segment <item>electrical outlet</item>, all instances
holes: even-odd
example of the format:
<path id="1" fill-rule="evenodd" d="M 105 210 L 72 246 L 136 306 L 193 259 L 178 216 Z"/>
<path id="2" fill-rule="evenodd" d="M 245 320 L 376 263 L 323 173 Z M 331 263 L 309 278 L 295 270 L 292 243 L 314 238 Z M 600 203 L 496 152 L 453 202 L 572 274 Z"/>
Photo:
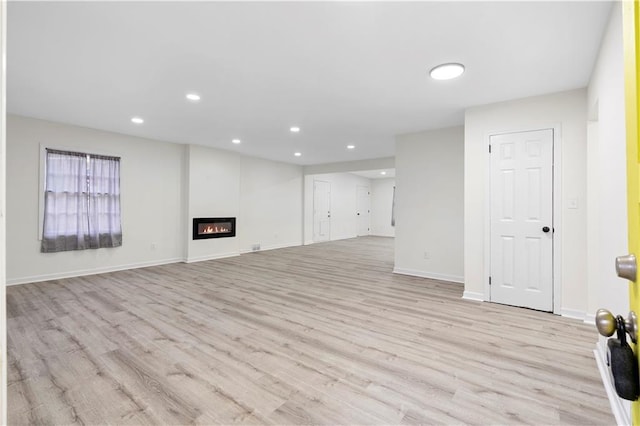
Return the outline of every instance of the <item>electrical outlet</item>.
<path id="1" fill-rule="evenodd" d="M 150 246 L 151 250 L 156 250 L 157 248 L 157 243 L 151 243 Z"/>
<path id="2" fill-rule="evenodd" d="M 259 243 L 257 244 L 253 244 L 252 247 L 252 251 L 259 251 L 261 247 Z"/>
<path id="3" fill-rule="evenodd" d="M 424 254 L 424 259 L 426 260 L 430 259 L 430 253 L 427 251 L 425 251 Z"/>

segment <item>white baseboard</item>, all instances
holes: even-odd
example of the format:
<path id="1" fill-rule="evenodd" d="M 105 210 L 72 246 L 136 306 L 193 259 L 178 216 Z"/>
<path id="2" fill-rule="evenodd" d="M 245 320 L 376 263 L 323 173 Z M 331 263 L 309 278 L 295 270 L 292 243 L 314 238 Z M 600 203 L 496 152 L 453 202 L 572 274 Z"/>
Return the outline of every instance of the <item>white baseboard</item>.
<path id="1" fill-rule="evenodd" d="M 189 258 L 184 261 L 186 263 L 194 263 L 204 261 L 219 259 L 232 257 L 241 255 L 240 254 L 239 250 L 238 252 L 233 252 L 218 254 L 209 255 L 194 257 Z"/>
<path id="2" fill-rule="evenodd" d="M 118 271 L 162 265 L 185 261 L 181 257 L 161 260 L 144 262 L 100 268 L 86 269 L 56 273 L 31 276 L 17 278 L 11 279 L 7 279 L 7 286 L 17 285 L 38 282 L 69 278 L 81 276 L 92 275 Z"/>
<path id="3" fill-rule="evenodd" d="M 394 268 L 393 273 L 404 275 L 414 276 L 419 277 L 439 280 L 459 283 L 463 283 L 464 281 L 463 277 L 444 274 L 436 273 L 425 271 L 414 270 L 401 268 Z"/>
<path id="4" fill-rule="evenodd" d="M 585 324 L 595 325 L 595 314 L 585 314 L 584 321 Z"/>
<path id="5" fill-rule="evenodd" d="M 260 249 L 255 251 L 251 249 L 242 249 L 240 250 L 240 254 L 244 254 L 263 251 L 273 250 L 291 247 L 296 247 L 302 245 L 298 242 L 294 242 L 296 243 L 287 243 L 283 244 L 273 245 L 262 247 Z"/>
<path id="6" fill-rule="evenodd" d="M 609 368 L 606 363 L 606 349 L 603 344 L 597 344 L 594 350 L 594 355 L 608 399 L 609 400 L 612 412 L 616 420 L 616 424 L 619 426 L 624 426 L 631 425 L 631 406 L 630 402 L 622 399 L 617 396 L 616 392 L 609 373 Z"/>
<path id="7" fill-rule="evenodd" d="M 331 236 L 330 241 L 337 241 L 341 240 L 357 238 L 357 235 L 353 234 L 347 234 L 345 235 Z"/>
<path id="8" fill-rule="evenodd" d="M 578 310 L 565 308 L 561 308 L 560 315 L 564 317 L 581 320 L 583 321 L 585 320 L 586 312 Z"/>
<path id="9" fill-rule="evenodd" d="M 353 239 L 358 237 L 354 235 L 349 235 L 351 236 L 339 236 L 333 237 L 333 236 L 328 240 L 324 241 L 320 241 L 306 240 L 303 245 L 308 245 L 320 243 L 330 242 L 343 240 L 348 239 Z"/>
<path id="10" fill-rule="evenodd" d="M 462 299 L 467 300 L 484 302 L 484 295 L 483 293 L 467 291 L 465 290 L 463 293 Z"/>

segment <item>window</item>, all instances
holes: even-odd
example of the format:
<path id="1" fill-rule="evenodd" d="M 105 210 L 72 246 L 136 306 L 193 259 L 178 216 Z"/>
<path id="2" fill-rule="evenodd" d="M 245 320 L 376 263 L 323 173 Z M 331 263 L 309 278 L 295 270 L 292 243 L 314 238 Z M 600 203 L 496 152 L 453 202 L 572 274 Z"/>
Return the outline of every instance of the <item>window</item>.
<path id="1" fill-rule="evenodd" d="M 120 204 L 120 158 L 82 153 L 46 149 L 44 195 L 44 213 L 43 234 L 41 252 L 53 252 L 122 246 L 122 238 Z"/>

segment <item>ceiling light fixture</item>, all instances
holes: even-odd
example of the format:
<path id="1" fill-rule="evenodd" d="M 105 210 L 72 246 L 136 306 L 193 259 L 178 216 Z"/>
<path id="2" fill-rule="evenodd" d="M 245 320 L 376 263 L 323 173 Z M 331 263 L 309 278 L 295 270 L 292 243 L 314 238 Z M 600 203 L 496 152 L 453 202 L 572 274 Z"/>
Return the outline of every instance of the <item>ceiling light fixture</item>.
<path id="1" fill-rule="evenodd" d="M 139 117 L 133 117 L 132 119 L 131 117 L 131 122 L 135 123 L 136 124 L 143 124 L 145 120 Z"/>
<path id="2" fill-rule="evenodd" d="M 186 98 L 191 101 L 197 102 L 198 101 L 201 99 L 200 95 L 199 95 L 195 93 L 188 93 L 187 95 L 186 93 Z"/>
<path id="3" fill-rule="evenodd" d="M 296 126 L 292 127 L 290 129 L 291 132 L 296 133 L 300 132 L 300 128 Z"/>
<path id="4" fill-rule="evenodd" d="M 385 171 L 381 171 L 380 174 L 382 175 L 386 175 L 387 172 Z"/>
<path id="5" fill-rule="evenodd" d="M 234 144 L 240 144 L 241 142 L 241 140 L 239 139 L 233 139 L 232 142 Z"/>
<path id="6" fill-rule="evenodd" d="M 435 67 L 429 73 L 431 77 L 436 80 L 447 80 L 452 79 L 458 77 L 464 73 L 465 68 L 462 64 L 456 63 L 445 63 L 447 64 L 442 64 Z"/>
<path id="7" fill-rule="evenodd" d="M 295 151 L 294 156 L 299 157 L 302 155 L 300 152 L 296 152 Z"/>
<path id="8" fill-rule="evenodd" d="M 347 145 L 347 149 L 351 150 L 355 149 L 355 145 Z"/>

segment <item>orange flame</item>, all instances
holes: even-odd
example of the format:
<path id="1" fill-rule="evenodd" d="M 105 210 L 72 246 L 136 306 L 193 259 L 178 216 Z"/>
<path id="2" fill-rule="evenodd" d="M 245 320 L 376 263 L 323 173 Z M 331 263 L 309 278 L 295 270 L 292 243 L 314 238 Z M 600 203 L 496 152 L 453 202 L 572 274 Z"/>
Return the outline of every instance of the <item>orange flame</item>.
<path id="1" fill-rule="evenodd" d="M 222 233 L 229 232 L 231 231 L 227 228 L 223 226 L 213 226 L 209 225 L 201 231 L 201 234 L 205 234 Z"/>

